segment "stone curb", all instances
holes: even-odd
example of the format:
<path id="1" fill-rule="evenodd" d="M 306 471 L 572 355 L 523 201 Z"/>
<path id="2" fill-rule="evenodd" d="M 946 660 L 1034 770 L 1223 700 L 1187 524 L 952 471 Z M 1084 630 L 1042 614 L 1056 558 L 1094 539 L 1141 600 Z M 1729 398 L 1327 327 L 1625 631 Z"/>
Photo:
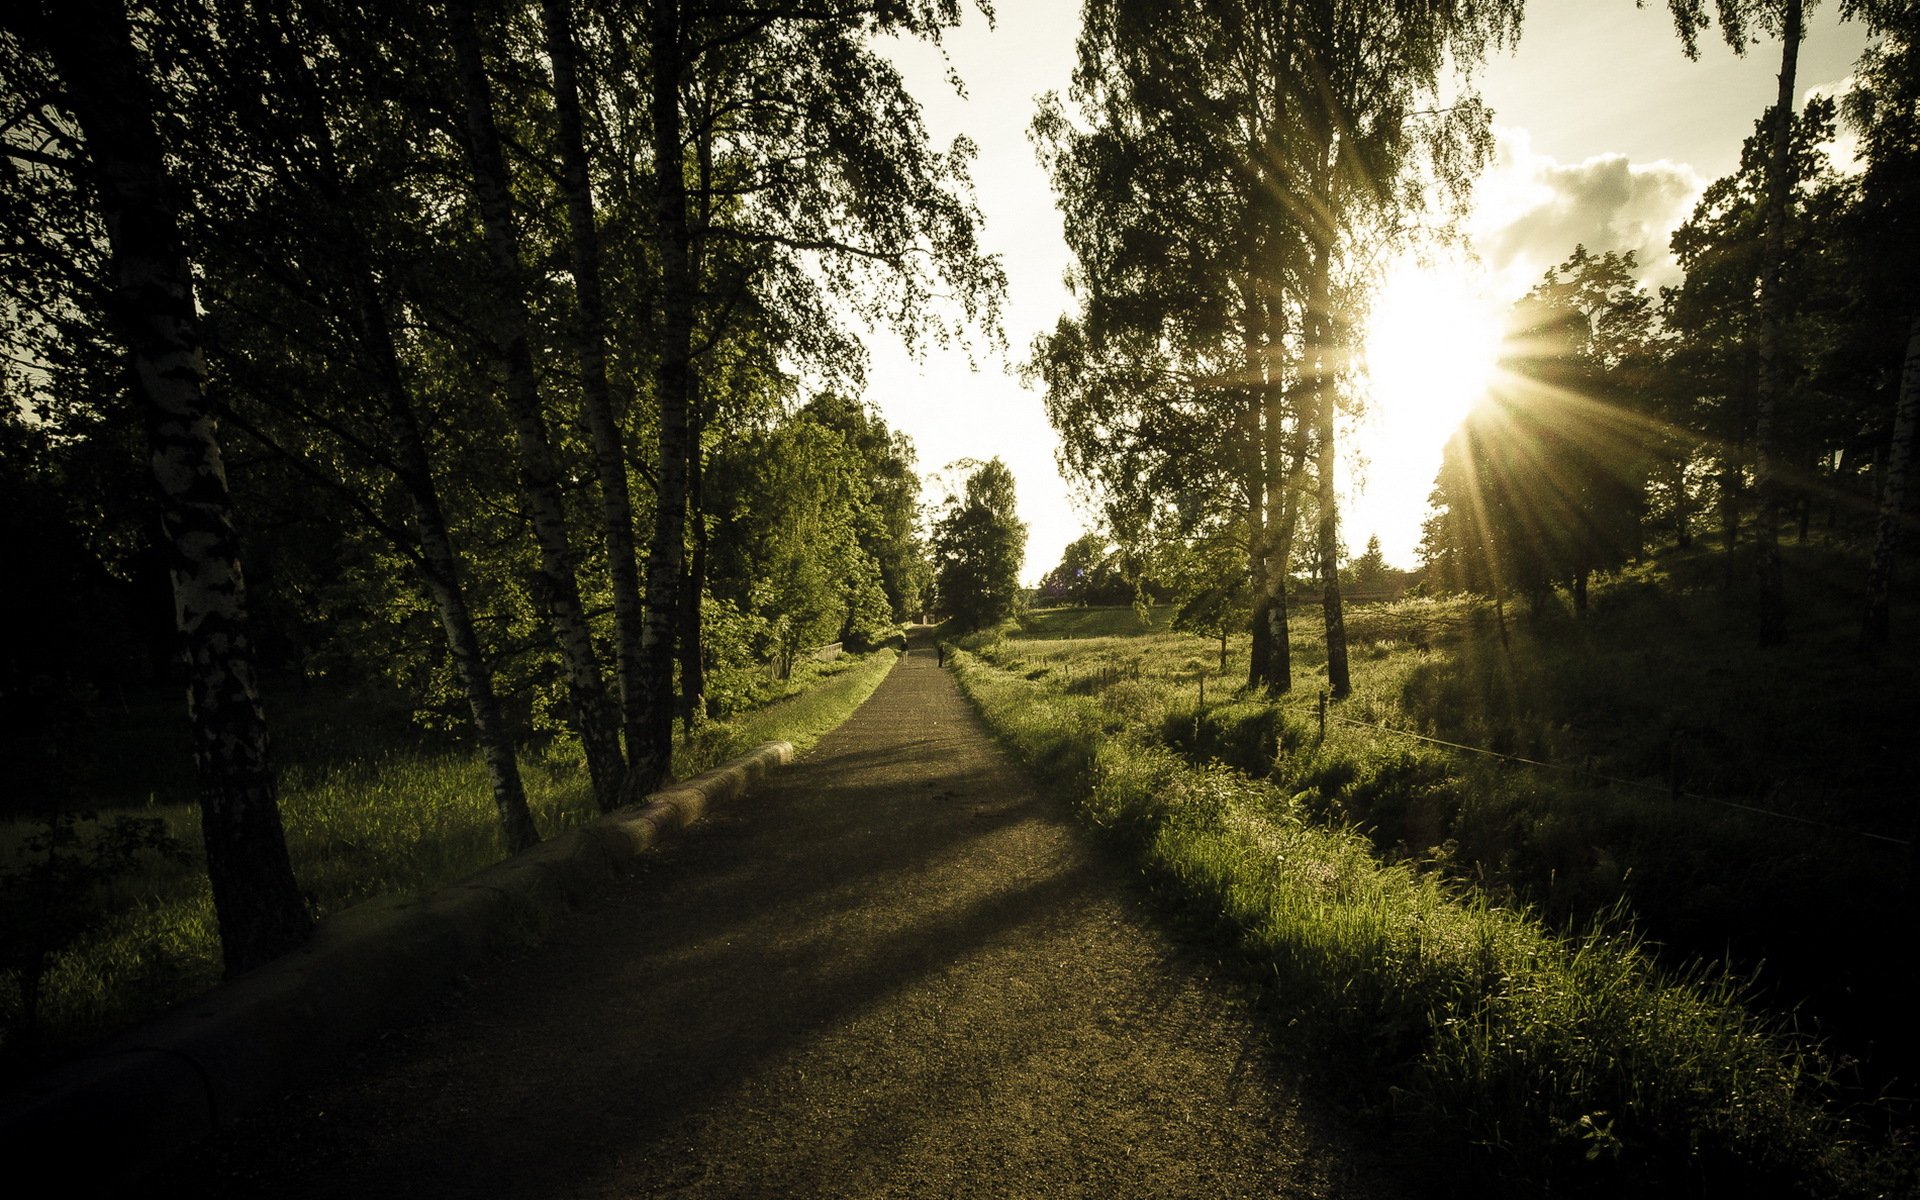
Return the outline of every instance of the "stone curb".
<path id="1" fill-rule="evenodd" d="M 792 761 L 791 743 L 769 742 L 728 763 L 668 788 L 419 899 L 379 896 L 322 921 L 309 946 L 192 999 L 0 1100 L 0 1159 L 22 1167 L 38 1159 L 68 1188 L 87 1182 L 123 1186 L 146 1175 L 247 1110 L 312 1076 L 356 1041 L 427 1011 L 455 980 L 493 952 L 580 903 L 664 837 L 700 818 L 712 804 L 737 797 L 775 766 Z"/>

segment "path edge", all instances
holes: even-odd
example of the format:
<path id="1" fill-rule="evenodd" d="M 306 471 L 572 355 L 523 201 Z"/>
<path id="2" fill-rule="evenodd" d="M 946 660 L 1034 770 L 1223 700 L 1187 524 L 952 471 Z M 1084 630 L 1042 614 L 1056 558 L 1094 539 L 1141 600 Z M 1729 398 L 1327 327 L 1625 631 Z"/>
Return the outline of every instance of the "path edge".
<path id="1" fill-rule="evenodd" d="M 19 1164 L 41 1161 L 68 1186 L 87 1181 L 125 1185 L 151 1173 L 243 1113 L 313 1077 L 354 1043 L 426 1012 L 468 971 L 507 945 L 524 944 L 555 917 L 583 903 L 659 842 L 701 818 L 713 804 L 737 798 L 772 769 L 794 759 L 791 742 L 773 741 L 422 897 L 378 896 L 325 919 L 305 947 L 193 998 L 33 1080 L 0 1100 L 0 1158 Z"/>

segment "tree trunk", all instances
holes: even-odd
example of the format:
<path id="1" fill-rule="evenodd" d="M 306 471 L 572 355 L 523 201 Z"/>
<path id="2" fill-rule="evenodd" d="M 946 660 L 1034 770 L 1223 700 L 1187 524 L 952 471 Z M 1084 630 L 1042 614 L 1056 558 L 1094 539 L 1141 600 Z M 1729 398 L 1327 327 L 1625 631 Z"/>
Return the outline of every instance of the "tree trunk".
<path id="1" fill-rule="evenodd" d="M 1250 495 L 1248 500 L 1249 548 L 1249 587 L 1251 598 L 1250 631 L 1250 654 L 1246 686 L 1253 689 L 1265 686 L 1270 665 L 1273 630 L 1270 609 L 1272 598 L 1267 576 L 1268 556 L 1265 547 L 1266 533 L 1258 499 Z"/>
<path id="2" fill-rule="evenodd" d="M 617 422 L 608 377 L 608 356 L 600 247 L 588 169 L 578 85 L 570 0 L 541 0 L 547 49 L 553 77 L 562 186 L 570 233 L 571 266 L 580 308 L 576 352 L 581 368 L 583 402 L 600 487 L 603 533 L 607 547 L 615 630 L 617 672 L 622 702 L 622 726 L 629 758 L 645 734 L 640 720 L 642 607 L 632 504 L 627 474 L 625 441 Z"/>
<path id="3" fill-rule="evenodd" d="M 189 262 L 170 200 L 160 139 L 154 125 L 157 97 L 136 56 L 129 21 L 119 3 L 77 0 L 34 24 L 46 40 L 86 144 L 112 254 L 112 313 L 130 352 L 143 411 L 182 648 L 188 668 L 189 702 L 204 843 L 226 970 L 229 976 L 256 967 L 303 943 L 311 932 L 311 919 L 292 872 L 269 756 L 267 725 L 258 692 L 232 506 L 210 406 Z"/>
<path id="4" fill-rule="evenodd" d="M 620 804 L 625 773 L 616 715 L 608 698 L 581 599 L 559 486 L 559 471 L 542 410 L 530 347 L 529 320 L 522 283 L 524 270 L 513 219 L 507 169 L 493 115 L 490 82 L 486 76 L 472 4 L 462 1 L 451 6 L 448 32 L 461 78 L 474 186 L 499 287 L 489 316 L 490 332 L 506 373 L 505 403 L 515 431 L 515 452 L 540 558 L 540 589 L 559 647 L 566 678 L 572 718 L 581 741 L 596 799 L 604 811 Z"/>
<path id="5" fill-rule="evenodd" d="M 1264 306 L 1263 344 L 1267 358 L 1262 401 L 1264 412 L 1264 444 L 1269 557 L 1267 573 L 1269 627 L 1267 681 L 1269 694 L 1283 694 L 1291 689 L 1291 649 L 1287 591 L 1298 506 L 1304 440 L 1302 423 L 1295 419 L 1292 438 L 1285 437 L 1287 403 L 1283 372 L 1278 366 L 1284 345 L 1284 333 L 1275 304 L 1269 300 Z"/>
<path id="6" fill-rule="evenodd" d="M 372 249 L 353 216 L 337 151 L 324 115 L 324 103 L 298 44 L 283 28 L 276 44 L 284 89 L 298 102 L 304 130 L 313 147 L 316 183 L 331 213 L 359 321 L 358 338 L 381 390 L 397 478 L 411 501 L 421 574 L 438 615 L 466 700 L 488 772 L 490 788 L 508 851 L 517 852 L 538 843 L 539 835 L 527 801 L 511 733 L 496 694 L 491 669 L 483 651 L 462 586 L 463 570 L 434 480 L 431 461 L 411 391 L 406 383 L 389 313 L 379 293 Z"/>
<path id="7" fill-rule="evenodd" d="M 1734 580 L 1734 552 L 1738 542 L 1740 523 L 1739 490 L 1742 484 L 1740 466 L 1730 453 L 1722 458 L 1719 480 L 1719 504 L 1723 557 L 1723 589 L 1731 591 Z"/>
<path id="8" fill-rule="evenodd" d="M 1278 523 L 1271 535 L 1273 543 L 1279 547 L 1277 577 L 1271 583 L 1273 602 L 1278 611 L 1270 617 L 1275 629 L 1275 642 L 1272 647 L 1272 667 L 1273 689 L 1280 693 L 1291 688 L 1291 661 L 1290 638 L 1287 622 L 1287 595 L 1292 549 L 1298 526 L 1305 486 L 1311 424 L 1302 413 L 1296 413 L 1291 436 L 1284 450 L 1285 471 L 1277 485 L 1280 495 Z"/>
<path id="9" fill-rule="evenodd" d="M 1759 359 L 1755 437 L 1758 516 L 1756 527 L 1756 568 L 1759 592 L 1759 639 L 1762 645 L 1776 645 L 1786 638 L 1782 571 L 1779 544 L 1782 499 L 1775 441 L 1778 410 L 1785 387 L 1782 280 L 1793 179 L 1791 149 L 1795 79 L 1802 28 L 1802 0 L 1786 0 L 1782 56 L 1769 158 L 1767 207 L 1755 348 Z"/>
<path id="10" fill-rule="evenodd" d="M 1687 491 L 1685 462 L 1675 465 L 1671 484 L 1673 495 L 1673 517 L 1676 548 L 1682 550 L 1691 549 L 1693 542 L 1691 519 L 1691 499 Z"/>
<path id="11" fill-rule="evenodd" d="M 1895 415 L 1892 443 L 1889 448 L 1879 506 L 1875 540 L 1871 552 L 1862 640 L 1867 645 L 1883 645 L 1890 639 L 1890 597 L 1899 539 L 1905 520 L 1908 480 L 1912 463 L 1916 427 L 1920 422 L 1920 309 L 1911 320 Z"/>
<path id="12" fill-rule="evenodd" d="M 1336 448 L 1335 435 L 1335 398 L 1331 378 L 1331 316 L 1328 306 L 1330 264 L 1328 247 L 1317 247 L 1311 282 L 1308 319 L 1313 339 L 1306 353 L 1311 380 L 1317 448 L 1317 546 L 1322 589 L 1329 690 L 1333 700 L 1350 695 L 1351 687 L 1343 608 L 1338 575 L 1338 505 L 1335 487 Z"/>
<path id="13" fill-rule="evenodd" d="M 706 570 L 707 537 L 702 505 L 701 422 L 696 418 L 690 422 L 687 473 L 688 514 L 692 537 L 691 555 L 681 592 L 681 626 L 679 638 L 681 720 L 684 736 L 690 738 L 704 708 L 704 656 L 702 603 Z"/>
<path id="14" fill-rule="evenodd" d="M 697 285 L 693 270 L 679 98 L 683 71 L 679 0 L 655 0 L 650 29 L 652 133 L 656 182 L 656 235 L 661 258 L 663 334 L 657 375 L 659 488 L 649 555 L 645 618 L 642 639 L 642 741 L 632 758 L 635 788 L 652 791 L 670 772 L 674 693 L 673 670 L 684 556 L 689 428 L 692 388 L 692 341 Z"/>

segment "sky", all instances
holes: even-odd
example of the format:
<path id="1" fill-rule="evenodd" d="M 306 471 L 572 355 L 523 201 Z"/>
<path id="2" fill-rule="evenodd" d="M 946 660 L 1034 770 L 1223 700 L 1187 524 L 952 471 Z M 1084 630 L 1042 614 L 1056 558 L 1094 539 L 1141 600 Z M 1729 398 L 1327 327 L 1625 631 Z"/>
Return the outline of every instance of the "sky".
<path id="1" fill-rule="evenodd" d="M 1648 286 L 1676 281 L 1666 242 L 1708 183 L 1736 167 L 1742 140 L 1775 94 L 1778 44 L 1763 43 L 1739 58 L 1709 31 L 1697 63 L 1685 58 L 1663 2 L 1637 8 L 1632 0 L 1532 0 L 1518 48 L 1484 64 L 1474 82 L 1495 113 L 1496 153 L 1479 183 L 1465 229 L 1473 255 L 1424 272 L 1404 263 L 1382 305 L 1410 328 L 1424 312 L 1497 312 L 1582 242 L 1591 250 L 1634 250 Z M 868 399 L 915 442 L 922 471 L 932 473 L 959 459 L 1000 457 L 1011 468 L 1029 537 L 1023 580 L 1032 583 L 1058 562 L 1064 545 L 1095 525 L 1095 513 L 1060 476 L 1042 394 L 1018 378 L 1032 341 L 1070 308 L 1063 277 L 1070 263 L 1051 187 L 1026 133 L 1039 95 L 1069 87 L 1079 22 L 1079 0 L 1001 0 L 992 27 L 975 11 L 937 47 L 895 39 L 881 43 L 923 108 L 929 136 L 943 146 L 962 133 L 980 148 L 973 170 L 986 251 L 1001 255 L 1008 279 L 1004 351 L 976 344 L 972 354 L 929 348 L 916 360 L 885 332 L 869 333 Z M 1368 416 L 1350 425 L 1341 464 L 1345 541 L 1356 554 L 1375 533 L 1390 563 L 1412 568 L 1427 494 L 1461 400 L 1404 390 L 1378 396 Z M 1867 41 L 1860 26 L 1840 24 L 1831 1 L 1814 12 L 1797 75 L 1801 97 L 1841 86 Z M 1471 326 L 1462 326 L 1453 342 L 1472 342 Z M 1375 375 L 1394 378 L 1393 364 L 1383 361 Z M 963 81 L 966 96 L 955 95 L 951 74 Z"/>

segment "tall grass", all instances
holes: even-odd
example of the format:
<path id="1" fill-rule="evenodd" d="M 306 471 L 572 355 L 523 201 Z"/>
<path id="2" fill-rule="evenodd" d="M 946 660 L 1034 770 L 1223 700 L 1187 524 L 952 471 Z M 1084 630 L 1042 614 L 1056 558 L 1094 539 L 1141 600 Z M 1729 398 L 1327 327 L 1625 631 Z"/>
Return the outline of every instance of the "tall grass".
<path id="1" fill-rule="evenodd" d="M 505 853 L 483 763 L 471 750 L 401 750 L 389 739 L 374 756 L 282 770 L 281 807 L 295 874 L 316 916 L 324 917 L 378 894 L 423 894 L 499 860 Z M 24 1028 L 19 976 L 0 975 L 0 1076 L 17 1074 L 213 986 L 220 976 L 217 930 L 201 858 L 197 811 L 189 804 L 152 804 L 135 812 L 159 819 L 191 853 L 184 864 L 151 858 L 136 872 L 119 876 L 98 890 L 102 922 L 55 958 L 44 975 L 37 1025 Z M 787 694 L 766 706 L 705 726 L 676 748 L 674 770 L 684 778 L 769 740 L 788 740 L 804 751 L 863 702 L 893 666 L 897 654 L 887 651 L 799 668 Z M 572 742 L 556 742 L 522 751 L 522 777 L 541 833 L 549 838 L 599 815 Z M 15 857 L 30 822 L 0 822 L 0 863 Z"/>
<path id="2" fill-rule="evenodd" d="M 1093 698 L 1064 694 L 963 652 L 954 656 L 962 686 L 1020 756 L 1066 788 L 1090 821 L 1122 836 L 1190 905 L 1225 922 L 1268 979 L 1287 1038 L 1327 1067 L 1328 1080 L 1422 1139 L 1424 1152 L 1452 1161 L 1471 1192 L 1586 1194 L 1872 1195 L 1898 1182 L 1898 1165 L 1888 1154 L 1868 1151 L 1856 1126 L 1821 1104 L 1824 1061 L 1782 1027 L 1752 1015 L 1740 1002 L 1740 989 L 1721 972 L 1666 970 L 1617 919 L 1576 934 L 1554 935 L 1526 913 L 1451 887 L 1438 875 L 1378 861 L 1364 836 L 1314 820 L 1294 794 L 1221 765 L 1199 765 L 1129 728 Z"/>
<path id="3" fill-rule="evenodd" d="M 1909 955 L 1889 951 L 1888 922 L 1904 913 L 1905 849 L 1835 827 L 1905 836 L 1912 816 L 1898 725 L 1912 721 L 1908 682 L 1920 663 L 1913 646 L 1867 661 L 1852 650 L 1852 605 L 1821 606 L 1809 595 L 1797 610 L 1805 626 L 1791 646 L 1764 657 L 1751 652 L 1748 627 L 1726 611 L 1711 558 L 1664 557 L 1597 588 L 1587 622 L 1551 608 L 1536 619 L 1509 612 L 1510 649 L 1485 603 L 1458 598 L 1351 607 L 1348 613 L 1355 691 L 1318 727 L 1325 654 L 1312 610 L 1294 621 L 1295 688 L 1277 699 L 1244 691 L 1247 638 L 1235 638 L 1223 673 L 1214 641 L 1140 625 L 1129 610 L 1042 610 L 981 648 L 996 665 L 1056 693 L 1092 698 L 1115 727 L 1142 727 L 1195 763 L 1219 759 L 1294 795 L 1313 818 L 1364 830 L 1382 857 L 1432 870 L 1504 903 L 1528 905 L 1552 926 L 1580 925 L 1625 903 L 1668 966 L 1727 958 L 1756 979 L 1756 1000 L 1820 1029 L 1868 1095 L 1920 1074 L 1920 1029 L 1907 1016 L 1915 983 Z M 1432 745 L 1395 730 L 1561 765 L 1554 771 Z M 1819 825 L 1749 812 L 1734 805 L 1769 808 Z"/>

